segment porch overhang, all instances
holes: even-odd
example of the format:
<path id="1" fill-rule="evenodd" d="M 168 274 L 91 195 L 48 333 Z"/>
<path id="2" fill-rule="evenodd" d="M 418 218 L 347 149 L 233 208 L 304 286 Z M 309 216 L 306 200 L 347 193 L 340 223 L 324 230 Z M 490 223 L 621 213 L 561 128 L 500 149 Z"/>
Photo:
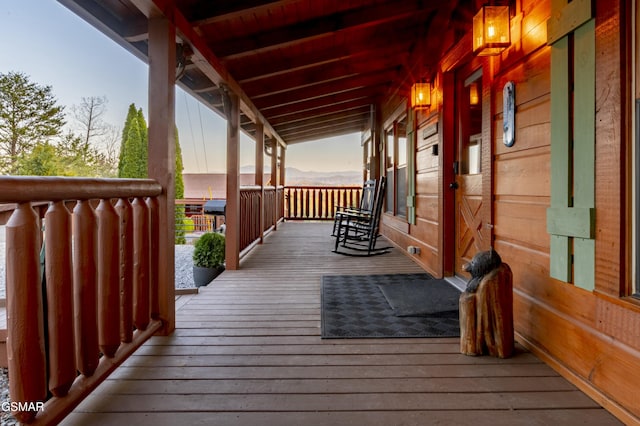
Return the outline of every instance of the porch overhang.
<path id="1" fill-rule="evenodd" d="M 390 0 L 343 2 L 328 8 L 321 3 L 309 0 L 266 1 L 262 0 L 238 1 L 115 0 L 58 0 L 63 4 L 143 61 L 148 62 L 148 22 L 151 17 L 162 15 L 175 25 L 178 54 L 176 84 L 215 112 L 225 117 L 225 90 L 233 92 L 240 98 L 240 129 L 255 138 L 256 123 L 263 123 L 265 137 L 286 145 L 371 129 L 371 110 L 392 99 L 406 100 L 414 82 L 434 73 L 437 57 L 456 40 L 442 40 L 441 34 L 451 25 L 462 28 L 469 27 L 472 15 L 471 8 L 454 2 L 394 1 Z M 419 43 L 426 38 L 434 43 Z"/>

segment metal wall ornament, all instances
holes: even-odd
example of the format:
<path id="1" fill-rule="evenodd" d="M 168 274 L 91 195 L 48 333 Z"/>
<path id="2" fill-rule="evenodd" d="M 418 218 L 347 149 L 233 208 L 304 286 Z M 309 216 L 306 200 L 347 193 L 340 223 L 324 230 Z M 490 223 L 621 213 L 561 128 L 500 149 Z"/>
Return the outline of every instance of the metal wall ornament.
<path id="1" fill-rule="evenodd" d="M 503 142 L 505 146 L 510 147 L 514 145 L 515 141 L 515 83 L 512 81 L 508 81 L 503 88 Z"/>

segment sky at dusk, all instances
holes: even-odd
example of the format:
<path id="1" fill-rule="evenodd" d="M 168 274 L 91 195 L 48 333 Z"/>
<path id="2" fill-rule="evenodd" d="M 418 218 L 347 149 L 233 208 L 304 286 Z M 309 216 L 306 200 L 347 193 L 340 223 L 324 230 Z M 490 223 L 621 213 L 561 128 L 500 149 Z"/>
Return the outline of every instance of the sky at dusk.
<path id="1" fill-rule="evenodd" d="M 0 0 L 0 73 L 23 72 L 35 84 L 51 86 L 53 95 L 69 114 L 72 105 L 78 105 L 83 97 L 104 96 L 108 99 L 105 121 L 122 129 L 129 105 L 133 103 L 142 108 L 147 118 L 147 65 L 63 6 L 54 0 Z M 226 161 L 226 121 L 177 87 L 176 92 L 176 118 L 186 173 L 224 172 Z M 287 149 L 286 164 L 303 170 L 331 171 L 360 170 L 362 154 L 360 143 L 360 133 L 320 141 L 293 145 Z M 242 133 L 241 138 L 241 165 L 254 164 L 254 141 Z M 67 121 L 73 121 L 68 114 Z"/>

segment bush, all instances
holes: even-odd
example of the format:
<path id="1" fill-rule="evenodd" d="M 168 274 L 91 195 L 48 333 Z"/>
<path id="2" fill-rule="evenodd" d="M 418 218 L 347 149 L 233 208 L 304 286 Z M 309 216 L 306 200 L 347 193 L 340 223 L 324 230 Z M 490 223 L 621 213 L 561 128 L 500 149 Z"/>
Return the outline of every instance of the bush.
<path id="1" fill-rule="evenodd" d="M 176 223 L 175 232 L 175 244 L 184 244 L 186 243 L 184 223 L 185 217 L 185 211 L 184 206 L 177 205 L 179 206 L 175 206 L 175 219 Z"/>
<path id="2" fill-rule="evenodd" d="M 198 267 L 212 268 L 216 268 L 224 264 L 225 256 L 225 239 L 224 235 L 217 233 L 210 232 L 202 235 L 196 242 L 194 248 L 193 257 L 194 265 Z"/>
<path id="3" fill-rule="evenodd" d="M 183 221 L 183 227 L 184 231 L 188 233 L 196 231 L 195 230 L 195 225 L 193 219 L 189 218 L 190 217 L 185 217 L 185 218 Z"/>

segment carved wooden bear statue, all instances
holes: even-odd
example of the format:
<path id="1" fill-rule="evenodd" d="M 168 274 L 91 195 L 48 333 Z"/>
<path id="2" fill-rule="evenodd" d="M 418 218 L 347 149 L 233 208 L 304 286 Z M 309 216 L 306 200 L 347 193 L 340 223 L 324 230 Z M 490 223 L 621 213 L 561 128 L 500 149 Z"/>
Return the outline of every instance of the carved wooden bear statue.
<path id="1" fill-rule="evenodd" d="M 464 265 L 462 269 L 471 274 L 471 279 L 469 280 L 465 291 L 471 293 L 475 293 L 483 277 L 493 270 L 499 267 L 502 263 L 501 257 L 491 248 L 490 250 L 477 253 L 470 262 Z"/>
<path id="2" fill-rule="evenodd" d="M 460 309 L 461 352 L 468 355 L 481 355 L 486 353 L 502 358 L 507 358 L 512 354 L 514 347 L 512 273 L 509 266 L 502 262 L 498 253 L 492 250 L 477 253 L 471 261 L 463 268 L 472 275 L 465 292 L 461 294 L 459 303 Z"/>

